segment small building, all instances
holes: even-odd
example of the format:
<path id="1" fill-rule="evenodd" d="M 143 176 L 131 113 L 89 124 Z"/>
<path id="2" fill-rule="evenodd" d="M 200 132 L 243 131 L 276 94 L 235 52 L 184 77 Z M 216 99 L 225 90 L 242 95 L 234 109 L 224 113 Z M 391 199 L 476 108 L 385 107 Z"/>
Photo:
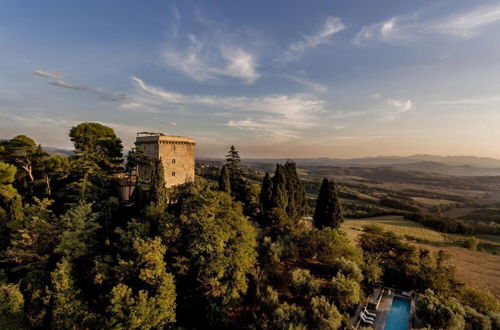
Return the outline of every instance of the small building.
<path id="1" fill-rule="evenodd" d="M 168 188 L 194 180 L 195 174 L 195 139 L 187 137 L 167 135 L 157 132 L 139 132 L 135 142 L 136 150 L 144 152 L 152 161 L 152 165 L 140 166 L 137 169 L 140 179 L 150 179 L 155 164 L 159 160 L 162 162 L 166 184 Z"/>

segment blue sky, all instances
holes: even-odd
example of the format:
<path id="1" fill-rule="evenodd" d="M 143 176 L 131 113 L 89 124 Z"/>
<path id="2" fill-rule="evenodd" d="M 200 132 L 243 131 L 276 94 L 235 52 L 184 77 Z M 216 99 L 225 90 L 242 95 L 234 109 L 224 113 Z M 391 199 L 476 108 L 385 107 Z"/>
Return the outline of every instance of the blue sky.
<path id="1" fill-rule="evenodd" d="M 71 126 L 83 121 L 97 121 L 113 127 L 127 147 L 131 147 L 137 131 L 162 131 L 170 134 L 192 136 L 198 140 L 198 156 L 222 156 L 230 144 L 236 144 L 244 157 L 348 157 L 426 153 L 446 155 L 470 155 L 500 157 L 500 3 L 496 1 L 447 0 L 439 1 L 230 1 L 39 1 L 3 0 L 0 5 L 0 138 L 10 138 L 17 134 L 28 134 L 44 145 L 67 148 L 71 146 L 67 134 Z"/>

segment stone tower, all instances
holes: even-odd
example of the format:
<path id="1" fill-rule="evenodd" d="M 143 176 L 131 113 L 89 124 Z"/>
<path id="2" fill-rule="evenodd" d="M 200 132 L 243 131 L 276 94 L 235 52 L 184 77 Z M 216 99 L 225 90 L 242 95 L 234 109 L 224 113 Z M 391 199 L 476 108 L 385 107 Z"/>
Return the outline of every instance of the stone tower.
<path id="1" fill-rule="evenodd" d="M 177 136 L 165 135 L 161 133 L 151 132 L 139 132 L 135 142 L 136 150 L 142 151 L 154 161 L 161 160 L 164 170 L 166 185 L 170 187 L 190 181 L 193 181 L 195 176 L 195 140 L 192 138 Z M 140 166 L 137 170 L 141 178 L 146 179 L 150 178 L 153 170 L 153 166 Z"/>

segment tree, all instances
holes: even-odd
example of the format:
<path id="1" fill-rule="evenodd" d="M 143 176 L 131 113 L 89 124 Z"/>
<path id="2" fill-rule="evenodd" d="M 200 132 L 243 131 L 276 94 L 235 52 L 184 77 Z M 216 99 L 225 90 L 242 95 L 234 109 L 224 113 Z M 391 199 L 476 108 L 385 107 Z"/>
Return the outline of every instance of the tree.
<path id="1" fill-rule="evenodd" d="M 224 193 L 213 189 L 204 182 L 200 180 L 194 183 L 185 185 L 174 199 L 178 201 L 174 219 L 168 220 L 171 227 L 168 233 L 174 232 L 173 238 L 169 233 L 165 238 L 170 247 L 169 252 L 173 259 L 179 284 L 178 288 L 182 299 L 179 303 L 179 310 L 184 322 L 201 322 L 190 317 L 195 313 L 206 316 L 205 321 L 220 321 L 228 310 L 246 293 L 248 286 L 247 274 L 251 273 L 256 261 L 256 230 L 242 212 L 241 204 L 234 202 L 231 197 Z M 219 310 L 212 310 L 215 306 Z"/>
<path id="2" fill-rule="evenodd" d="M 296 169 L 296 164 L 293 162 L 287 161 L 283 168 L 286 178 L 286 189 L 288 197 L 288 203 L 286 209 L 288 216 L 294 219 L 298 219 L 302 217 L 305 213 L 307 209 L 306 193 L 304 187 L 301 183 Z"/>
<path id="3" fill-rule="evenodd" d="M 94 315 L 88 310 L 88 306 L 80 299 L 80 291 L 77 287 L 72 275 L 72 268 L 71 264 L 68 260 L 63 258 L 57 265 L 55 270 L 51 273 L 52 281 L 52 294 L 53 298 L 52 315 L 52 327 L 58 329 L 93 328 L 95 321 L 96 315 Z"/>
<path id="4" fill-rule="evenodd" d="M 320 289 L 320 284 L 318 280 L 314 276 L 310 274 L 309 270 L 297 268 L 292 271 L 291 275 L 290 286 L 292 290 L 296 295 L 300 296 L 304 296 L 308 297 L 316 295 Z"/>
<path id="5" fill-rule="evenodd" d="M 89 202 L 94 201 L 98 203 L 105 202 L 111 197 L 119 197 L 119 191 L 114 181 L 114 175 L 123 170 L 122 165 L 122 147 L 121 140 L 117 137 L 112 129 L 98 123 L 82 123 L 70 129 L 70 136 L 75 148 L 74 154 L 71 158 L 71 164 L 67 181 L 68 181 L 65 195 L 70 203 L 81 202 Z"/>
<path id="6" fill-rule="evenodd" d="M 271 207 L 281 209 L 285 212 L 288 205 L 287 183 L 287 179 L 284 167 L 277 163 L 275 173 L 273 177 L 272 183 L 273 191 L 272 189 Z"/>
<path id="7" fill-rule="evenodd" d="M 343 222 L 343 217 L 341 205 L 336 186 L 333 180 L 329 180 L 324 178 L 321 185 L 316 204 L 316 207 L 313 218 L 314 225 L 318 228 L 330 227 L 339 228 L 341 223 Z"/>
<path id="8" fill-rule="evenodd" d="M 272 182 L 271 177 L 267 171 L 264 177 L 261 188 L 260 197 L 259 195 L 261 207 L 263 211 L 266 211 L 270 210 L 271 206 L 271 201 L 273 190 L 273 186 Z"/>
<path id="9" fill-rule="evenodd" d="M 226 156 L 226 162 L 228 166 L 230 171 L 234 171 L 239 169 L 239 165 L 241 161 L 238 150 L 233 146 L 235 145 L 231 145 L 230 150 L 229 150 L 227 155 Z"/>
<path id="10" fill-rule="evenodd" d="M 121 170 L 122 166 L 122 145 L 121 140 L 115 134 L 113 129 L 98 123 L 91 123 L 85 122 L 71 128 L 69 136 L 75 147 L 75 157 L 83 157 L 89 158 L 96 163 L 97 163 L 100 168 L 109 173 L 115 173 Z"/>
<path id="11" fill-rule="evenodd" d="M 340 272 L 337 276 L 333 277 L 331 282 L 332 286 L 332 295 L 334 300 L 341 309 L 344 310 L 349 307 L 360 302 L 362 295 L 360 284 L 354 279 L 347 278 Z"/>
<path id="12" fill-rule="evenodd" d="M 310 321 L 309 325 L 314 329 L 325 330 L 334 330 L 340 328 L 342 321 L 342 317 L 335 305 L 329 302 L 327 298 L 323 296 L 313 297 L 311 300 L 311 304 Z"/>
<path id="13" fill-rule="evenodd" d="M 221 170 L 220 172 L 218 184 L 219 184 L 219 190 L 226 193 L 230 194 L 231 192 L 230 178 L 228 169 L 227 165 L 223 165 Z"/>
<path id="14" fill-rule="evenodd" d="M 167 272 L 164 257 L 166 250 L 159 238 L 144 240 L 137 237 L 134 242 L 135 257 L 130 261 L 122 261 L 120 266 L 122 274 L 119 274 L 119 278 L 123 278 L 126 282 L 117 284 L 111 291 L 111 299 L 108 309 L 111 316 L 108 320 L 108 327 L 115 329 L 139 329 L 162 328 L 175 321 L 176 295 L 173 275 Z M 130 275 L 129 269 L 133 272 Z"/>
<path id="15" fill-rule="evenodd" d="M 434 329 L 443 329 L 447 330 L 456 329 L 463 329 L 465 325 L 465 309 L 453 298 L 446 299 L 437 297 L 432 290 L 426 290 L 425 293 L 419 296 L 416 302 L 416 310 L 417 316 L 423 320 Z"/>
<path id="16" fill-rule="evenodd" d="M 63 255 L 69 261 L 80 258 L 87 255 L 96 253 L 97 244 L 96 239 L 96 233 L 100 226 L 96 221 L 98 215 L 92 212 L 91 204 L 80 204 L 68 210 L 60 219 L 60 228 L 64 231 L 61 235 L 59 243 L 54 251 Z"/>
<path id="17" fill-rule="evenodd" d="M 0 210 L 3 209 L 6 213 L 6 217 L 0 225 L 0 232 L 7 236 L 8 225 L 7 221 L 19 221 L 23 216 L 21 197 L 11 183 L 15 181 L 16 167 L 12 165 L 0 162 Z M 7 242 L 5 239 L 0 244 L 0 251 L 3 244 Z"/>
<path id="18" fill-rule="evenodd" d="M 155 205 L 156 209 L 160 212 L 164 211 L 167 205 L 168 201 L 167 189 L 166 184 L 163 165 L 161 160 L 157 160 L 152 175 L 150 185 L 150 198 L 151 202 Z"/>
<path id="19" fill-rule="evenodd" d="M 245 179 L 243 178 L 241 169 L 240 168 L 241 158 L 240 158 L 238 150 L 232 145 L 226 156 L 226 165 L 230 181 L 231 194 L 236 200 L 248 205 L 248 199 L 247 201 L 248 193 L 248 187 Z"/>
<path id="20" fill-rule="evenodd" d="M 0 282 L 0 328 L 7 330 L 15 330 L 24 328 L 23 323 L 24 313 L 23 309 L 24 303 L 24 298 L 19 288 L 19 284 L 12 284 L 4 283 Z"/>

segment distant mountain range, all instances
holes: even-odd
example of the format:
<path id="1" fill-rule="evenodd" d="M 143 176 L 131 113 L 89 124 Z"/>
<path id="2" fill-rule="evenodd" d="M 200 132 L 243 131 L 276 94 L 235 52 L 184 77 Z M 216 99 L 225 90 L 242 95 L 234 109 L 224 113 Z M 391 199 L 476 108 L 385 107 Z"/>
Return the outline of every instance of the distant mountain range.
<path id="1" fill-rule="evenodd" d="M 500 175 L 500 159 L 466 156 L 445 156 L 423 155 L 414 155 L 409 157 L 391 156 L 370 157 L 349 159 L 327 158 L 300 158 L 292 159 L 300 166 L 322 166 L 345 167 L 390 167 L 405 170 L 452 175 L 467 176 L 495 176 Z M 285 159 L 245 159 L 244 161 L 248 163 L 260 164 L 265 163 L 280 163 L 285 161 Z"/>

